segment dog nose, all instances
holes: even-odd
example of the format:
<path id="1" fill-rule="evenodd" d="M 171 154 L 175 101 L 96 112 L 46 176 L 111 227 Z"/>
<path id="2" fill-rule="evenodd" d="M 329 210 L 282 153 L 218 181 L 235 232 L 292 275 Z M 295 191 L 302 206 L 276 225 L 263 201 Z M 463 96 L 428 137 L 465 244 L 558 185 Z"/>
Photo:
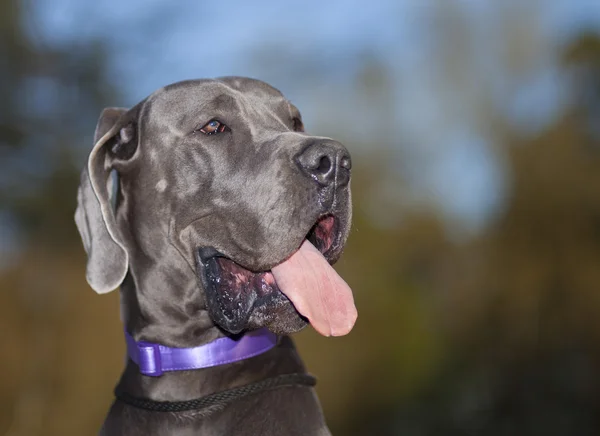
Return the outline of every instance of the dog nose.
<path id="1" fill-rule="evenodd" d="M 343 145 L 334 141 L 318 141 L 310 144 L 301 151 L 296 157 L 296 162 L 303 172 L 323 186 L 327 186 L 335 182 L 337 186 L 347 185 L 350 179 L 351 159 L 349 153 Z"/>

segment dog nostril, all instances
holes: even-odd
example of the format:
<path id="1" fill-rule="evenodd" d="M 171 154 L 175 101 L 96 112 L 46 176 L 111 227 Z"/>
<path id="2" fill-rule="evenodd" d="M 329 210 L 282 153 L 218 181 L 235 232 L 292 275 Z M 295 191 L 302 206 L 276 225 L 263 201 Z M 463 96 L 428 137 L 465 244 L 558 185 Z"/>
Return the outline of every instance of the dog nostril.
<path id="1" fill-rule="evenodd" d="M 345 156 L 341 158 L 340 163 L 340 167 L 345 169 L 350 170 L 352 166 L 351 164 L 351 160 L 349 156 Z"/>
<path id="2" fill-rule="evenodd" d="M 319 163 L 316 169 L 317 172 L 321 174 L 326 174 L 331 168 L 331 162 L 330 158 L 326 156 L 322 156 L 319 161 Z"/>

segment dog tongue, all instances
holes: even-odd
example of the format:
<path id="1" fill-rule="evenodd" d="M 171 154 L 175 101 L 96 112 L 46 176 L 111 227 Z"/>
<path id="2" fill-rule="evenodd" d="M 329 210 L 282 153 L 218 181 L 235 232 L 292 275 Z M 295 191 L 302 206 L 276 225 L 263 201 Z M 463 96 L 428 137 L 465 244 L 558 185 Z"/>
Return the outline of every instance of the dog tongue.
<path id="1" fill-rule="evenodd" d="M 325 336 L 341 336 L 350 332 L 357 318 L 357 311 L 354 303 L 351 289 L 330 265 L 320 252 L 306 239 L 300 249 L 284 262 L 272 268 L 272 272 L 279 288 L 291 301 L 299 312 L 309 320 L 314 328 L 321 334 Z"/>

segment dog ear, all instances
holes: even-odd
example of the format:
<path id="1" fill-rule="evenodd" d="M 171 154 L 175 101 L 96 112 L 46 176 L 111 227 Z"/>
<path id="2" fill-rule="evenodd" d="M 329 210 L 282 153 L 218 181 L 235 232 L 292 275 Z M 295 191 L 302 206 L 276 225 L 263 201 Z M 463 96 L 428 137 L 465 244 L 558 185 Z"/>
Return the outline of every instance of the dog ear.
<path id="1" fill-rule="evenodd" d="M 75 221 L 83 242 L 88 258 L 86 270 L 86 277 L 89 284 L 97 293 L 107 293 L 118 287 L 125 278 L 128 268 L 128 254 L 116 222 L 111 194 L 115 179 L 111 177 L 112 163 L 115 159 L 130 159 L 137 147 L 136 127 L 137 107 L 130 110 L 119 108 L 106 108 L 102 113 L 97 124 L 94 139 L 95 144 L 90 154 L 87 165 L 82 172 L 78 195 L 78 203 L 75 215 Z"/>

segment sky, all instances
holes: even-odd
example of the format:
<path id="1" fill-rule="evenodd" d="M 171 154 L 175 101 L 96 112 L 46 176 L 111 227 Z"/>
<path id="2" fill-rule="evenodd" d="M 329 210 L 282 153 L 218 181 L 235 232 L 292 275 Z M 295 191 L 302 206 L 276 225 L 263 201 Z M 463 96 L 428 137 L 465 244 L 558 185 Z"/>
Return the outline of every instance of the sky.
<path id="1" fill-rule="evenodd" d="M 35 40 L 47 44 L 69 44 L 75 41 L 98 39 L 108 44 L 111 76 L 124 94 L 121 104 L 132 105 L 165 84 L 188 78 L 243 75 L 261 78 L 279 88 L 303 110 L 307 125 L 323 126 L 326 118 L 350 135 L 365 136 L 357 120 L 370 120 L 392 140 L 379 144 L 397 157 L 389 163 L 414 190 L 415 201 L 438 207 L 449 225 L 470 234 L 483 229 L 501 207 L 511 183 L 503 155 L 479 118 L 479 112 L 494 108 L 520 129 L 534 133 L 559 114 L 566 95 L 563 72 L 557 67 L 556 50 L 582 27 L 600 28 L 600 2 L 596 0 L 539 0 L 523 1 L 446 0 L 383 0 L 367 3 L 358 0 L 285 2 L 267 1 L 235 1 L 225 2 L 183 1 L 176 3 L 151 0 L 84 2 L 77 0 L 40 0 L 30 3 L 27 24 Z M 382 109 L 370 106 L 351 88 L 366 55 L 385 64 L 394 75 L 390 107 Z M 523 28 L 534 28 L 531 45 L 522 47 L 520 67 L 508 71 L 500 42 L 507 38 L 504 17 L 522 21 Z M 464 25 L 465 33 L 444 42 L 444 24 L 436 15 L 452 2 L 466 13 L 454 18 Z M 393 178 L 386 187 L 375 187 L 374 198 L 399 196 Z M 471 85 L 461 74 L 461 65 L 452 73 L 453 62 L 466 63 L 476 82 Z M 444 54 L 455 49 L 462 58 L 448 60 Z M 510 7 L 523 11 L 512 15 L 506 12 Z M 351 152 L 359 154 L 372 152 L 367 148 Z"/>

